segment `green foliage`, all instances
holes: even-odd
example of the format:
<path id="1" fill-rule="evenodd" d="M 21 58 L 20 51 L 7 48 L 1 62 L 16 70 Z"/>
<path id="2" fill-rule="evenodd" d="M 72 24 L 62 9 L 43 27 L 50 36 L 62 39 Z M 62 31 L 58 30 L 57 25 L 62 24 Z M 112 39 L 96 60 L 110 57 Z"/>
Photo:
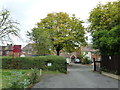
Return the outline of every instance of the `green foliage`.
<path id="1" fill-rule="evenodd" d="M 32 84 L 36 83 L 39 79 L 40 72 L 39 74 L 38 71 L 39 73 L 38 69 L 34 68 L 36 69 L 32 69 L 32 74 L 31 72 L 30 78 L 28 78 L 27 77 L 28 81 L 29 79 Z"/>
<path id="2" fill-rule="evenodd" d="M 82 44 L 85 44 L 85 39 L 86 39 L 84 35 L 85 34 L 84 27 L 82 25 L 83 22 L 76 18 L 74 14 L 72 17 L 68 17 L 70 16 L 66 13 L 61 12 L 57 13 L 51 13 L 47 15 L 48 16 L 43 19 L 38 23 L 37 22 L 37 27 L 32 29 L 32 32 L 27 35 L 37 44 L 36 46 L 36 48 L 38 48 L 38 52 L 40 51 L 44 51 L 43 49 L 48 49 L 55 50 L 57 51 L 57 55 L 59 55 L 60 50 L 64 49 L 69 52 L 73 51 L 76 48 L 74 47 L 78 47 Z M 37 45 L 38 45 L 40 46 L 37 47 Z M 39 49 L 40 47 L 41 49 Z M 44 48 L 43 47 L 44 45 Z"/>
<path id="3" fill-rule="evenodd" d="M 38 52 L 36 53 L 39 55 L 49 54 L 50 52 L 50 48 L 52 47 L 51 40 L 47 37 L 49 37 L 49 34 L 43 30 L 42 29 L 34 28 L 33 31 L 32 36 L 36 37 L 34 38 L 30 38 L 34 40 L 32 41 L 36 41 L 35 42 L 33 45 L 34 50 Z M 28 32 L 28 36 L 31 36 L 31 33 Z"/>
<path id="4" fill-rule="evenodd" d="M 120 25 L 117 25 L 117 26 L 108 31 L 109 30 L 103 30 L 94 32 L 93 37 L 93 42 L 94 48 L 99 49 L 100 49 L 103 54 L 107 54 L 110 55 L 115 54 L 119 54 L 120 52 L 120 48 L 119 50 L 120 46 L 120 42 L 119 44 L 120 40 L 120 37 L 119 39 L 120 35 L 120 33 L 119 35 L 120 31 L 119 28 L 120 30 Z"/>
<path id="5" fill-rule="evenodd" d="M 89 19 L 89 21 L 91 24 L 89 28 L 89 30 L 92 34 L 93 38 L 93 47 L 100 50 L 101 53 L 104 54 L 108 55 L 119 54 L 120 52 L 120 42 L 119 44 L 120 40 L 120 22 L 119 24 L 120 20 L 119 18 L 120 16 L 119 12 L 120 10 L 120 1 L 116 1 L 114 2 L 109 2 L 105 5 L 100 4 L 95 8 L 91 11 Z"/>
<path id="6" fill-rule="evenodd" d="M 108 3 L 104 5 L 100 4 L 98 4 L 96 8 L 93 9 L 90 13 L 89 19 L 88 19 L 91 24 L 89 28 L 90 31 L 94 31 L 105 30 L 110 30 L 117 25 L 119 25 L 120 19 L 119 20 L 120 14 L 119 15 L 120 7 L 120 1 L 118 0 L 119 1 L 112 2 L 108 2 Z"/>
<path id="7" fill-rule="evenodd" d="M 87 52 L 83 53 L 80 53 L 80 59 L 84 59 L 86 56 Z"/>
<path id="8" fill-rule="evenodd" d="M 36 83 L 40 81 L 40 70 L 36 69 L 30 69 L 24 70 L 26 69 L 23 70 L 19 69 L 21 70 L 11 69 L 13 70 L 3 69 L 2 70 L 0 74 L 2 78 L 1 84 L 3 85 L 0 87 L 0 89 L 5 90 L 9 90 L 7 89 L 12 90 L 21 90 L 26 88 L 30 88 L 32 86 Z M 57 74 L 61 72 L 56 71 L 44 71 L 43 70 L 42 75 L 49 74 Z"/>
<path id="9" fill-rule="evenodd" d="M 82 64 L 91 64 L 92 63 L 91 59 L 90 61 L 88 57 L 84 57 L 82 61 Z"/>
<path id="10" fill-rule="evenodd" d="M 67 72 L 65 62 L 66 61 L 64 57 L 58 56 L 38 56 L 34 57 L 30 56 L 32 57 L 21 57 L 20 60 L 21 61 L 20 66 L 21 69 L 27 69 L 36 68 L 46 70 L 59 71 L 65 73 Z M 11 64 L 12 66 L 12 58 L 10 57 L 2 57 L 2 68 L 5 69 L 12 69 Z M 18 65 L 17 67 L 18 63 L 18 58 L 16 58 L 14 59 L 15 63 L 14 69 L 17 69 Z M 47 66 L 47 63 L 52 63 L 52 66 Z"/>
<path id="11" fill-rule="evenodd" d="M 26 70 L 5 70 L 5 68 L 2 72 L 2 77 L 3 81 L 2 82 L 2 86 L 3 90 L 5 90 L 9 88 L 16 90 L 23 88 L 28 88 L 28 87 L 36 82 L 38 82 L 40 78 L 39 72 L 40 71 L 36 69 Z"/>

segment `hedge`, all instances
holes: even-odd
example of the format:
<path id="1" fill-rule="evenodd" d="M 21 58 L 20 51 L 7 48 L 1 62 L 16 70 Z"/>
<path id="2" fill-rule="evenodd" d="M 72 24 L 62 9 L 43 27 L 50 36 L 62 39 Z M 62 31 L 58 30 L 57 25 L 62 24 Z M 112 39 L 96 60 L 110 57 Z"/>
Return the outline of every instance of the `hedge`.
<path id="1" fill-rule="evenodd" d="M 58 71 L 65 73 L 67 72 L 66 64 L 65 63 L 66 61 L 64 57 L 60 56 L 30 56 L 28 57 L 20 57 L 20 69 L 29 69 L 34 68 L 41 69 L 45 70 Z M 16 56 L 14 59 L 15 65 L 14 63 L 14 68 L 12 66 L 12 57 L 8 57 L 4 56 L 3 58 L 2 56 L 2 69 L 16 69 L 18 68 L 18 59 Z M 47 63 L 52 63 L 52 66 L 48 66 Z"/>

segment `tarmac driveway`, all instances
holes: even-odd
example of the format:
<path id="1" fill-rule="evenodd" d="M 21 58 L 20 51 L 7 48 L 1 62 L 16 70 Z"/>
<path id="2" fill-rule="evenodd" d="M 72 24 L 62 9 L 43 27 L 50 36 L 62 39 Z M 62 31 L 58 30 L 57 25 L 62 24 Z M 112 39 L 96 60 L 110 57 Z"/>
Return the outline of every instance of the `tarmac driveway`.
<path id="1" fill-rule="evenodd" d="M 98 73 L 93 72 L 92 70 L 93 70 L 92 66 L 88 66 L 76 64 L 72 64 L 72 66 L 69 66 L 68 69 L 68 74 L 54 74 L 44 75 L 42 78 L 41 82 L 37 83 L 33 88 L 118 88 L 118 80 L 110 78 L 106 76 L 102 75 Z"/>

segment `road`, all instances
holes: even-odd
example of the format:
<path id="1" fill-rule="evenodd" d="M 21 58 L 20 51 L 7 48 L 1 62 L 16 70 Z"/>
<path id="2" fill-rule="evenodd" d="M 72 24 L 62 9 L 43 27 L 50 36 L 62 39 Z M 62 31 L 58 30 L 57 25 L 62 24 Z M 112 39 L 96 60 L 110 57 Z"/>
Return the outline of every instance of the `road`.
<path id="1" fill-rule="evenodd" d="M 73 64 L 73 65 L 68 67 L 68 74 L 51 74 L 43 76 L 41 82 L 37 83 L 33 88 L 118 88 L 118 80 L 114 79 L 111 78 L 100 74 L 92 71 L 93 67 L 92 69 L 92 66 L 87 66 L 83 65 Z"/>

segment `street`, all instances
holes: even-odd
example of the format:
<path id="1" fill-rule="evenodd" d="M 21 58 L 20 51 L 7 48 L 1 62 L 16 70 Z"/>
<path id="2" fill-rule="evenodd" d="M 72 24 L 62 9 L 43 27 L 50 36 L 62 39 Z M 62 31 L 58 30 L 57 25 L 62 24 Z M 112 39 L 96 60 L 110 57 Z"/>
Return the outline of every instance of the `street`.
<path id="1" fill-rule="evenodd" d="M 53 74 L 45 75 L 43 76 L 41 81 L 39 83 L 35 84 L 36 85 L 32 88 L 118 88 L 118 80 L 114 79 L 111 78 L 100 74 L 92 71 L 93 70 L 92 66 L 88 66 L 76 64 L 74 64 L 68 67 L 68 74 Z"/>

